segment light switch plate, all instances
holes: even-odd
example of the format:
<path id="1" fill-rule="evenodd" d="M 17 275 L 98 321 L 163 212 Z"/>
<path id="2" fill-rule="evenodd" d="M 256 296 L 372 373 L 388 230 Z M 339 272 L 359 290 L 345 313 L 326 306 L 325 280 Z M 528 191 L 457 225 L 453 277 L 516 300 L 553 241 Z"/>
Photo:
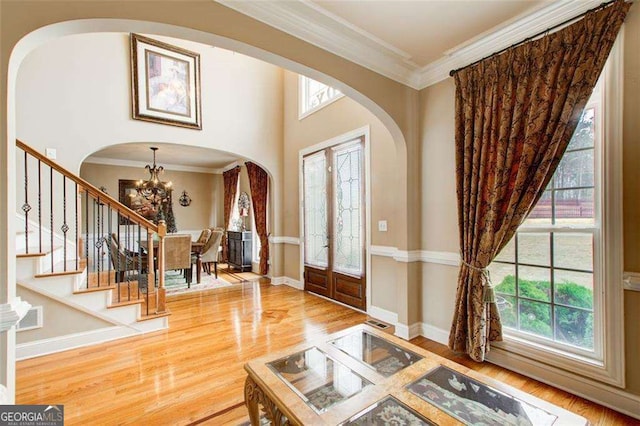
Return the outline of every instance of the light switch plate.
<path id="1" fill-rule="evenodd" d="M 45 150 L 45 154 L 47 158 L 52 159 L 56 159 L 57 157 L 57 153 L 56 149 L 52 148 L 46 148 Z"/>
<path id="2" fill-rule="evenodd" d="M 378 223 L 378 230 L 382 232 L 386 232 L 387 230 L 387 221 L 385 220 L 379 220 Z"/>

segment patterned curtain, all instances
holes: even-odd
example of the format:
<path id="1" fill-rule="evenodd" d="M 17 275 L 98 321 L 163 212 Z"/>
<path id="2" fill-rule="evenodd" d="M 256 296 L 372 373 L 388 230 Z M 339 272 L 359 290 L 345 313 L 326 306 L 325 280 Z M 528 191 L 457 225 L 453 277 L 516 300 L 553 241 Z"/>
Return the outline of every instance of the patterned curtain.
<path id="1" fill-rule="evenodd" d="M 268 271 L 269 249 L 267 227 L 267 207 L 268 185 L 268 175 L 261 167 L 251 162 L 245 162 L 247 169 L 249 179 L 254 217 L 257 232 L 260 239 L 261 246 L 260 253 L 260 274 L 265 275 Z"/>
<path id="2" fill-rule="evenodd" d="M 224 196 L 224 209 L 223 213 L 224 217 L 224 228 L 225 232 L 221 243 L 223 248 L 222 257 L 224 262 L 228 262 L 228 252 L 227 235 L 226 230 L 229 228 L 232 210 L 238 186 L 238 182 L 240 170 L 240 165 L 227 171 L 223 172 Z"/>
<path id="3" fill-rule="evenodd" d="M 489 341 L 502 341 L 502 327 L 486 268 L 515 234 L 518 227 L 535 205 L 549 182 L 570 140 L 604 65 L 630 5 L 620 0 L 609 6 L 589 13 L 581 20 L 556 32 L 506 51 L 455 73 L 456 93 L 456 174 L 461 256 L 462 264 L 459 272 L 455 311 L 448 346 L 455 351 L 467 353 L 474 360 L 483 361 L 489 349 Z"/>

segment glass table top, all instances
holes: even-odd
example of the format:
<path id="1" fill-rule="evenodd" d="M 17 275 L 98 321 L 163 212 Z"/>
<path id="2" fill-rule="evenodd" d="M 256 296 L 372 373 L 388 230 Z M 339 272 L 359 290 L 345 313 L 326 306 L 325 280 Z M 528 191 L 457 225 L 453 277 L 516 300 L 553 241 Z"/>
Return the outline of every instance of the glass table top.
<path id="1" fill-rule="evenodd" d="M 547 426 L 553 424 L 558 417 L 543 410 L 451 369 L 441 365 L 433 369 L 406 387 L 411 392 L 468 425 L 482 424 L 487 425 Z"/>
<path id="2" fill-rule="evenodd" d="M 373 384 L 339 362 L 331 358 L 315 346 L 269 363 L 268 367 L 302 398 L 310 407 L 320 414 L 334 405 L 343 401 L 360 392 L 363 388 Z"/>
<path id="3" fill-rule="evenodd" d="M 423 357 L 400 347 L 388 341 L 362 330 L 358 330 L 353 333 L 339 338 L 331 342 L 335 346 L 352 357 L 368 365 L 386 378 L 422 359 Z"/>
<path id="4" fill-rule="evenodd" d="M 375 403 L 346 421 L 339 425 L 360 425 L 365 426 L 390 425 L 435 426 L 436 424 L 430 421 L 414 410 L 392 396 L 387 397 Z"/>

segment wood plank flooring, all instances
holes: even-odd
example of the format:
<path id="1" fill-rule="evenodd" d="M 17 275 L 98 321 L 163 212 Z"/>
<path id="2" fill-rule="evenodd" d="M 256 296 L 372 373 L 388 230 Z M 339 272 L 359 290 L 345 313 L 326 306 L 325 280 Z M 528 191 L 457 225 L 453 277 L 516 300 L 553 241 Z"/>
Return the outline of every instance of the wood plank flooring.
<path id="1" fill-rule="evenodd" d="M 244 363 L 253 358 L 361 323 L 366 319 L 365 315 L 307 293 L 284 286 L 273 286 L 263 282 L 247 282 L 219 289 L 178 295 L 167 298 L 171 313 L 169 330 L 22 361 L 17 364 L 17 404 L 64 404 L 66 425 L 105 425 L 128 424 L 178 425 L 194 424 L 215 425 L 237 425 L 247 420 L 247 412 L 243 405 Z M 490 364 L 478 364 L 450 353 L 446 347 L 423 338 L 416 338 L 413 343 L 585 416 L 594 425 L 640 425 L 637 421 L 595 404 Z"/>

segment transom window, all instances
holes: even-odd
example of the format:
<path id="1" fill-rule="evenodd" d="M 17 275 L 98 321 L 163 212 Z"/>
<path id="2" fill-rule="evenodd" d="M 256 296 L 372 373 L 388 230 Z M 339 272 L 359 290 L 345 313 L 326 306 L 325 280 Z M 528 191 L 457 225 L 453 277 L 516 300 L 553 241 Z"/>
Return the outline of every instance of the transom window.
<path id="1" fill-rule="evenodd" d="M 299 119 L 303 118 L 331 103 L 343 96 L 343 94 L 338 90 L 310 78 L 303 76 L 299 76 Z"/>
<path id="2" fill-rule="evenodd" d="M 533 210 L 521 226 L 515 236 L 496 258 L 489 268 L 496 293 L 498 306 L 506 334 L 591 357 L 599 357 L 599 334 L 594 326 L 601 307 L 599 292 L 602 282 L 598 259 L 601 243 L 600 203 L 601 189 L 598 178 L 601 137 L 597 130 L 601 128 L 602 85 L 598 83 L 587 105 L 568 147 L 549 185 Z"/>

